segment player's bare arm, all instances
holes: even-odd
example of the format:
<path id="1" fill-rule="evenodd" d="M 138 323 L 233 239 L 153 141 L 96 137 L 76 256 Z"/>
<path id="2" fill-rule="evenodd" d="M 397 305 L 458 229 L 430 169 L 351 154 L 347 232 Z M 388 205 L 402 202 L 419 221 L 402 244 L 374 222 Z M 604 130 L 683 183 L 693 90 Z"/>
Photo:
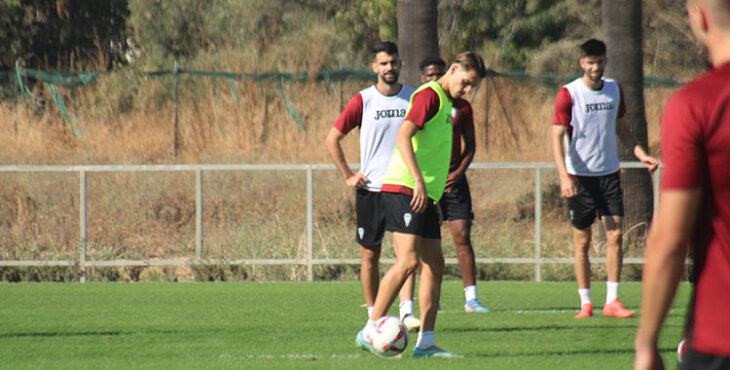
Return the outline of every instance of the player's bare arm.
<path id="1" fill-rule="evenodd" d="M 551 143 L 553 156 L 560 179 L 561 189 L 561 196 L 565 198 L 571 198 L 577 194 L 577 190 L 574 182 L 569 175 L 565 163 L 565 151 L 563 143 L 563 139 L 566 132 L 566 126 L 562 125 L 552 125 L 551 132 Z"/>
<path id="2" fill-rule="evenodd" d="M 396 145 L 414 181 L 414 193 L 410 205 L 416 213 L 422 213 L 426 208 L 428 197 L 426 192 L 425 183 L 421 172 L 416 160 L 411 139 L 418 131 L 418 127 L 413 122 L 405 120 L 401 126 L 395 140 Z"/>
<path id="3" fill-rule="evenodd" d="M 650 173 L 652 173 L 658 168 L 658 161 L 654 158 L 648 155 L 644 149 L 630 133 L 625 127 L 627 121 L 624 117 L 617 119 L 617 133 L 623 143 L 629 147 L 632 147 L 635 157 L 646 166 Z"/>
<path id="4" fill-rule="evenodd" d="M 337 129 L 333 127 L 329 132 L 325 140 L 328 151 L 338 170 L 348 186 L 356 188 L 361 188 L 365 186 L 369 180 L 359 171 L 354 175 L 346 161 L 344 153 L 341 146 L 341 141 L 346 135 L 342 133 Z"/>
<path id="5" fill-rule="evenodd" d="M 662 360 L 658 355 L 657 342 L 660 329 L 673 299 L 684 269 L 684 261 L 686 257 L 690 238 L 701 197 L 700 188 L 690 190 L 664 190 L 659 198 L 658 212 L 651 227 L 648 238 L 642 282 L 641 317 L 635 341 L 635 369 L 657 369 Z"/>
<path id="6" fill-rule="evenodd" d="M 462 153 L 462 159 L 458 167 L 453 171 L 448 174 L 446 185 L 446 190 L 463 180 L 466 171 L 473 160 L 475 153 L 475 147 L 476 149 L 474 131 L 465 131 L 461 134 L 464 140 L 464 147 Z"/>

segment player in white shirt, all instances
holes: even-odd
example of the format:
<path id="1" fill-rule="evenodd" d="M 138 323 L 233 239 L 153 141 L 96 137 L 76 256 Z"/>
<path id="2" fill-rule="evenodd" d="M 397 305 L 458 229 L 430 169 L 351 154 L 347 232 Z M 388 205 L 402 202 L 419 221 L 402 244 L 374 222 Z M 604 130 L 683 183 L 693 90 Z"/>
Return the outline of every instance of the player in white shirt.
<path id="1" fill-rule="evenodd" d="M 591 226 L 597 215 L 601 217 L 606 235 L 607 247 L 606 263 L 608 276 L 606 302 L 603 309 L 604 316 L 623 318 L 633 317 L 633 313 L 624 307 L 618 299 L 618 292 L 622 263 L 622 250 L 621 246 L 623 209 L 616 135 L 621 134 L 622 142 L 634 149 L 634 154 L 651 172 L 658 166 L 658 162 L 648 154 L 626 130 L 616 130 L 617 125 L 624 124 L 625 107 L 620 86 L 616 81 L 603 77 L 606 64 L 606 46 L 602 41 L 591 39 L 581 45 L 580 65 L 583 70 L 583 76 L 565 85 L 558 94 L 551 133 L 552 152 L 560 178 L 562 196 L 568 198 L 575 251 L 575 272 L 581 304 L 580 312 L 574 317 L 579 319 L 593 316 L 593 310 L 590 294 L 591 271 L 588 253 L 591 240 Z"/>
<path id="2" fill-rule="evenodd" d="M 325 142 L 330 155 L 347 185 L 356 189 L 356 207 L 357 219 L 356 240 L 361 246 L 361 256 L 362 260 L 360 276 L 369 318 L 377 294 L 380 277 L 378 265 L 381 252 L 381 245 L 385 231 L 385 221 L 380 192 L 384 175 L 395 147 L 395 139 L 408 107 L 413 89 L 398 82 L 399 73 L 402 63 L 398 55 L 397 47 L 393 42 L 382 41 L 375 44 L 371 50 L 372 68 L 378 77 L 377 84 L 360 91 L 347 105 L 329 132 Z M 410 331 L 420 328 L 420 320 L 413 315 L 413 296 L 415 281 L 412 273 L 400 291 L 400 318 Z M 353 173 L 348 166 L 340 142 L 355 127 L 360 127 L 360 148 L 361 168 L 357 173 Z"/>

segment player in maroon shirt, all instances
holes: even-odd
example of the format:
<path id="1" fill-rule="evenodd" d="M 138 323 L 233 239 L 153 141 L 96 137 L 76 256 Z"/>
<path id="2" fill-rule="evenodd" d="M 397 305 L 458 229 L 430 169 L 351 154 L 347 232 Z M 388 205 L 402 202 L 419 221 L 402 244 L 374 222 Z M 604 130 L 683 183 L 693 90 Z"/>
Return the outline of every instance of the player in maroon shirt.
<path id="1" fill-rule="evenodd" d="M 692 253 L 694 290 L 685 330 L 685 352 L 681 366 L 687 369 L 730 369 L 730 2 L 726 0 L 687 0 L 688 20 L 695 36 L 706 49 L 712 69 L 686 85 L 668 101 L 662 118 L 661 147 L 663 167 L 659 205 L 648 237 L 642 286 L 641 318 L 635 340 L 635 369 L 662 369 L 663 364 L 657 348 L 658 336 L 684 270 L 684 261 L 689 248 Z"/>
<path id="2" fill-rule="evenodd" d="M 456 246 L 458 259 L 464 287 L 465 297 L 465 311 L 470 312 L 489 312 L 490 310 L 482 305 L 477 298 L 475 267 L 475 258 L 470 237 L 471 224 L 474 217 L 470 190 L 465 173 L 474 157 L 475 151 L 475 140 L 472 107 L 468 101 L 462 98 L 458 98 L 453 101 L 454 107 L 452 118 L 453 129 L 452 152 L 450 167 L 445 191 L 439 203 L 443 214 L 443 219 L 449 222 L 449 227 Z M 445 73 L 446 63 L 439 57 L 426 57 L 419 65 L 421 72 L 420 80 L 422 84 L 439 78 Z M 462 151 L 462 136 L 464 141 L 464 146 Z"/>

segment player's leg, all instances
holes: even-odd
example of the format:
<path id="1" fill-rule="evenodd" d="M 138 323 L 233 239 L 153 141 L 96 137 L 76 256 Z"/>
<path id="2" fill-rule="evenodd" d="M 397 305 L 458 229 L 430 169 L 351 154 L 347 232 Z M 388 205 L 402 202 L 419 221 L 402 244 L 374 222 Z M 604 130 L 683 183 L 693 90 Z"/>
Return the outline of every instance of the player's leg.
<path id="1" fill-rule="evenodd" d="M 381 252 L 381 247 L 367 247 L 361 246 L 361 266 L 360 277 L 365 303 L 368 310 L 368 317 L 370 316 L 375 300 L 379 285 L 379 260 Z"/>
<path id="2" fill-rule="evenodd" d="M 477 297 L 475 257 L 470 237 L 470 233 L 472 222 L 470 219 L 461 219 L 449 221 L 450 230 L 456 246 L 458 262 L 459 263 L 465 294 L 465 310 L 468 312 L 489 312 L 489 309 L 481 305 Z"/>
<path id="3" fill-rule="evenodd" d="M 435 344 L 435 323 L 438 312 L 442 279 L 444 270 L 444 259 L 441 247 L 441 239 L 422 238 L 420 245 L 420 253 L 422 261 L 421 276 L 419 291 L 419 309 L 421 313 L 421 318 L 422 324 L 414 350 L 414 357 L 459 357 L 459 356 L 442 349 Z"/>
<path id="4" fill-rule="evenodd" d="M 424 225 L 420 230 L 423 237 L 418 245 L 418 253 L 421 258 L 421 276 L 419 288 L 419 306 L 422 324 L 414 350 L 414 357 L 460 357 L 436 346 L 435 341 L 435 323 L 439 308 L 440 295 L 444 269 L 444 259 L 441 244 L 438 209 L 436 205 L 430 204 L 424 214 Z"/>
<path id="5" fill-rule="evenodd" d="M 620 186 L 620 176 L 618 172 L 614 174 L 600 177 L 601 189 L 603 196 L 603 202 L 598 207 L 603 223 L 606 234 L 607 248 L 606 262 L 607 272 L 607 286 L 606 303 L 603 310 L 604 316 L 623 318 L 633 317 L 633 313 L 624 307 L 618 299 L 618 291 L 623 261 L 622 238 L 622 225 L 623 207 L 622 194 Z"/>
<path id="6" fill-rule="evenodd" d="M 370 317 L 365 326 L 356 336 L 356 345 L 377 355 L 377 353 L 370 343 L 370 331 L 375 321 L 376 320 L 386 315 L 396 296 L 400 290 L 408 276 L 415 270 L 419 262 L 419 257 L 416 251 L 416 246 L 421 237 L 416 235 L 397 232 L 393 232 L 393 242 L 396 253 L 396 263 L 391 266 L 381 280 Z"/>
<path id="7" fill-rule="evenodd" d="M 618 216 L 604 216 L 602 219 L 606 236 L 607 247 L 606 264 L 608 281 L 618 283 L 621 277 L 623 253 L 622 248 L 622 217 Z M 616 294 L 611 298 L 616 298 Z"/>
<path id="8" fill-rule="evenodd" d="M 467 179 L 465 178 L 444 193 L 439 203 L 443 214 L 443 219 L 449 223 L 449 228 L 455 244 L 464 288 L 465 300 L 465 310 L 468 312 L 489 312 L 488 308 L 482 306 L 477 297 L 475 257 L 470 236 L 473 217 L 472 203 L 470 191 Z"/>
<path id="9" fill-rule="evenodd" d="M 591 292 L 590 286 L 591 280 L 591 273 L 589 256 L 589 252 L 592 236 L 591 226 L 595 220 L 596 214 L 594 196 L 592 195 L 593 185 L 593 179 L 580 178 L 576 183 L 577 193 L 574 197 L 569 198 L 569 205 L 571 221 L 573 233 L 574 257 L 574 265 L 575 273 L 581 305 L 580 311 L 574 318 L 587 318 L 593 315 L 592 311 Z"/>
<path id="10" fill-rule="evenodd" d="M 443 278 L 444 262 L 440 239 L 423 238 L 421 245 L 420 254 L 422 259 L 421 282 L 419 288 L 419 308 L 421 312 L 421 319 L 423 324 L 419 332 L 417 341 L 413 351 L 415 357 L 461 357 L 436 346 L 435 339 L 435 323 L 438 312 L 440 298 L 441 284 Z"/>
<path id="11" fill-rule="evenodd" d="M 375 320 L 385 315 L 408 277 L 418 267 L 419 257 L 416 249 L 421 237 L 417 235 L 398 232 L 393 232 L 393 242 L 396 253 L 396 262 L 388 270 L 381 280 L 374 306 L 370 319 Z"/>
<path id="12" fill-rule="evenodd" d="M 416 330 L 420 328 L 420 320 L 413 312 L 413 301 L 415 286 L 416 271 L 415 271 L 409 275 L 401 288 L 399 294 L 399 316 L 402 322 L 407 328 L 410 331 Z"/>
<path id="13" fill-rule="evenodd" d="M 356 193 L 356 213 L 357 219 L 356 240 L 361 247 L 361 267 L 360 276 L 365 303 L 368 310 L 368 317 L 370 317 L 378 289 L 380 277 L 379 272 L 379 261 L 382 249 L 381 246 L 384 234 L 384 219 L 380 192 L 371 192 L 360 188 Z"/>
<path id="14" fill-rule="evenodd" d="M 444 268 L 444 259 L 441 247 L 441 243 L 440 239 L 430 239 L 422 238 L 419 246 L 419 250 L 422 261 L 421 280 L 419 288 L 419 308 L 423 325 L 421 331 L 433 331 L 439 306 L 440 291 Z"/>

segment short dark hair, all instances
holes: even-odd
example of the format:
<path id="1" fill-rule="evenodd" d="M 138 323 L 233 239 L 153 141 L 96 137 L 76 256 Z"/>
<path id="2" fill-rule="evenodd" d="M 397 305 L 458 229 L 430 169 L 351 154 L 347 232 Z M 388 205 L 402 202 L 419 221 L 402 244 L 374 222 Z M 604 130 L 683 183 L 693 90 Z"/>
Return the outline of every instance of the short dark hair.
<path id="1" fill-rule="evenodd" d="M 593 57 L 606 56 L 606 45 L 603 41 L 596 39 L 589 39 L 580 45 L 581 53 L 581 58 L 590 56 Z"/>
<path id="2" fill-rule="evenodd" d="M 424 58 L 419 64 L 419 69 L 422 70 L 426 67 L 432 65 L 439 66 L 442 70 L 446 68 L 446 64 L 443 59 L 442 59 L 438 56 L 431 56 Z"/>
<path id="3" fill-rule="evenodd" d="M 398 56 L 398 48 L 396 44 L 390 41 L 378 41 L 372 46 L 371 51 L 371 58 L 374 59 L 378 53 L 383 52 L 387 53 L 389 55 L 394 56 Z"/>
<path id="4" fill-rule="evenodd" d="M 454 59 L 454 63 L 459 65 L 467 70 L 472 70 L 476 71 L 479 77 L 482 78 L 486 77 L 487 71 L 483 59 L 475 52 L 468 51 L 458 54 Z"/>

